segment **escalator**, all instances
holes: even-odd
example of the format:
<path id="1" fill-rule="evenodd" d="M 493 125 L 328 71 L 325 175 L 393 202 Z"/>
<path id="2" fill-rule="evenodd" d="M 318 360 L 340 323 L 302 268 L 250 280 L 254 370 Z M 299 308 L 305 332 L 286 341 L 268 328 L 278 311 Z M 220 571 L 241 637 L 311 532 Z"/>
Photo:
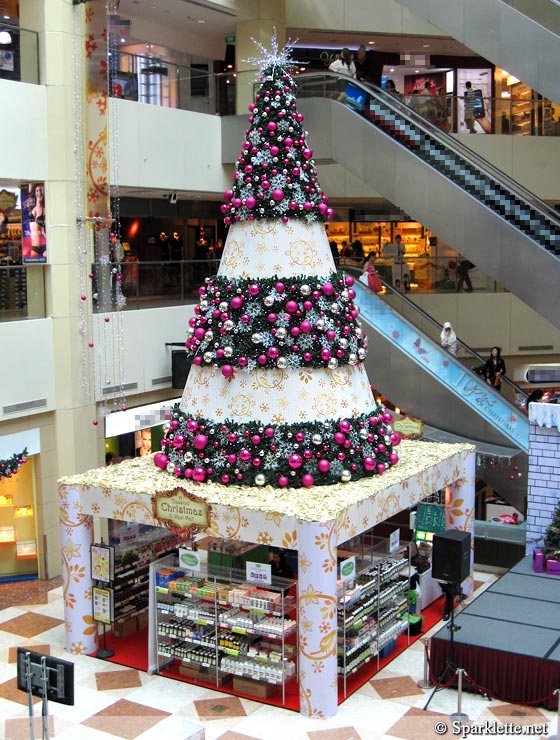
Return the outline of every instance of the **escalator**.
<path id="1" fill-rule="evenodd" d="M 483 363 L 483 359 L 461 342 L 457 358 L 450 354 L 439 345 L 441 326 L 406 297 L 385 283 L 384 295 L 375 294 L 358 282 L 355 287 L 362 325 L 368 336 L 367 372 L 374 385 L 405 414 L 421 419 L 440 440 L 457 441 L 457 437 L 475 444 L 480 457 L 507 462 L 508 467 L 516 468 L 516 474 L 505 475 L 503 465 L 489 464 L 484 477 L 486 483 L 494 488 L 522 513 L 525 509 L 527 457 L 529 441 L 528 414 L 513 401 L 522 402 L 527 395 L 505 377 L 500 393 L 487 384 L 483 377 L 470 369 Z"/>
<path id="2" fill-rule="evenodd" d="M 340 80 L 332 75 L 308 73 L 298 80 L 298 105 L 313 133 L 314 156 L 317 162 L 337 162 L 436 234 L 550 322 L 560 328 L 560 220 L 556 211 L 452 137 L 444 133 L 392 96 L 373 86 L 352 82 L 347 89 L 346 103 L 337 101 L 336 84 Z M 535 290 L 537 275 L 539 288 Z"/>
<path id="3" fill-rule="evenodd" d="M 560 8 L 552 1 L 539 2 L 534 0 L 438 0 L 398 0 L 403 6 L 501 68 L 507 70 L 539 93 L 553 102 L 560 103 L 560 79 L 558 73 L 558 61 L 560 57 Z"/>

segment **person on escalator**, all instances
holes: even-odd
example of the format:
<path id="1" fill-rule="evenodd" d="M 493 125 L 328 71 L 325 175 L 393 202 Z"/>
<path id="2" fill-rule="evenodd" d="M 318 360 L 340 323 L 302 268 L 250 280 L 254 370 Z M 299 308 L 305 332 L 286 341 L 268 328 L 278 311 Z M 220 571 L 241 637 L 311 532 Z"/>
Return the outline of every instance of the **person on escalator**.
<path id="1" fill-rule="evenodd" d="M 348 48 L 343 48 L 339 58 L 335 59 L 329 66 L 330 71 L 353 78 L 356 76 L 356 67 L 354 63 L 352 54 Z M 346 99 L 346 81 L 340 79 L 337 84 L 337 88 L 339 92 L 337 100 L 343 103 Z"/>
<path id="2" fill-rule="evenodd" d="M 506 373 L 506 368 L 505 363 L 501 355 L 501 350 L 499 346 L 494 346 L 491 351 L 491 355 L 486 362 L 484 368 L 484 375 L 486 382 L 494 387 L 498 391 L 500 391 L 501 385 L 501 379 Z"/>
<path id="3" fill-rule="evenodd" d="M 450 322 L 445 322 L 443 326 L 442 331 L 440 335 L 440 342 L 441 346 L 454 356 L 457 356 L 458 344 L 457 337 Z"/>

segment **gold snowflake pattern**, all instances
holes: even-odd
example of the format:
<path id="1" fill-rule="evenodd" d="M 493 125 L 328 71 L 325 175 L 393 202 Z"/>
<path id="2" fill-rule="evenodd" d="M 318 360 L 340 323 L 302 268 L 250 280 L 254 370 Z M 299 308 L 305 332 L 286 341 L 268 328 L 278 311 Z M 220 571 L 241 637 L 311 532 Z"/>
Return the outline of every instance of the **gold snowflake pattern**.
<path id="1" fill-rule="evenodd" d="M 284 410 L 290 406 L 290 402 L 285 398 L 283 398 L 279 400 L 279 406 Z"/>
<path id="2" fill-rule="evenodd" d="M 68 540 L 63 549 L 63 553 L 65 554 L 67 560 L 70 560 L 74 558 L 79 558 L 80 556 L 81 545 L 74 543 Z"/>
<path id="3" fill-rule="evenodd" d="M 301 628 L 304 632 L 312 632 L 313 630 L 313 623 L 312 621 L 308 619 L 303 619 L 300 624 Z"/>
<path id="4" fill-rule="evenodd" d="M 69 652 L 72 654 L 81 655 L 85 655 L 87 651 L 86 648 L 81 641 L 77 641 L 79 642 L 73 642 L 71 643 Z"/>
<path id="5" fill-rule="evenodd" d="M 301 382 L 308 383 L 312 380 L 312 372 L 308 369 L 300 369 L 298 375 L 299 373 L 299 378 Z"/>
<path id="6" fill-rule="evenodd" d="M 307 569 L 311 567 L 312 563 L 304 553 L 300 553 L 298 560 L 298 569 L 304 573 L 306 573 Z"/>
<path id="7" fill-rule="evenodd" d="M 280 414 L 274 414 L 271 420 L 273 424 L 281 424 L 285 423 L 285 419 L 284 415 Z"/>
<path id="8" fill-rule="evenodd" d="M 261 544 L 268 545 L 272 544 L 273 539 L 268 531 L 264 531 L 266 532 L 260 532 L 258 533 L 256 541 Z"/>
<path id="9" fill-rule="evenodd" d="M 322 622 L 319 626 L 319 631 L 323 633 L 327 633 L 331 629 L 331 625 L 327 622 Z"/>
<path id="10" fill-rule="evenodd" d="M 269 405 L 266 403 L 261 403 L 259 408 L 262 413 L 267 413 L 269 410 Z"/>
<path id="11" fill-rule="evenodd" d="M 272 521 L 278 528 L 280 525 L 282 520 L 282 516 L 280 513 L 276 512 L 268 512 L 267 511 L 265 519 L 268 521 Z"/>
<path id="12" fill-rule="evenodd" d="M 314 673 L 318 674 L 323 672 L 325 666 L 323 662 L 321 661 L 315 661 L 312 666 L 313 670 Z"/>

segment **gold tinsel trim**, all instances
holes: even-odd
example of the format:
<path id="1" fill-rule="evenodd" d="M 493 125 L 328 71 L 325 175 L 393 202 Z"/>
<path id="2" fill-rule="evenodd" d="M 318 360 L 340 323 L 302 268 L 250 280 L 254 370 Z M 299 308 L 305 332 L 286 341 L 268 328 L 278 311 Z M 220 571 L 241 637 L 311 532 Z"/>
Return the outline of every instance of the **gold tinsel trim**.
<path id="1" fill-rule="evenodd" d="M 142 494 L 152 497 L 158 492 L 171 491 L 179 486 L 189 490 L 192 494 L 213 504 L 229 506 L 247 510 L 273 512 L 305 521 L 327 521 L 333 519 L 343 510 L 355 504 L 378 495 L 391 486 L 402 484 L 412 477 L 428 470 L 460 453 L 474 453 L 475 446 L 467 444 L 452 444 L 403 440 L 397 451 L 402 458 L 397 465 L 383 474 L 343 484 L 295 489 L 286 488 L 225 486 L 217 483 L 197 483 L 178 478 L 156 467 L 153 462 L 153 455 L 123 461 L 119 464 L 96 469 L 60 479 L 59 484 L 71 487 L 95 487 Z M 442 485 L 453 481 L 442 481 Z"/>

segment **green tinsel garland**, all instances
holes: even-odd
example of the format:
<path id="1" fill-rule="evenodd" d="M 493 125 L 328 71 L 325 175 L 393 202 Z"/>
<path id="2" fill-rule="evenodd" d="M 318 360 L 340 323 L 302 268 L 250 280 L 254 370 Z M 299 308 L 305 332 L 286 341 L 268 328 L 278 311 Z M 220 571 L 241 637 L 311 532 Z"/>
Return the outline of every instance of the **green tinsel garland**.
<path id="1" fill-rule="evenodd" d="M 357 320 L 358 310 L 354 303 L 353 277 L 338 272 L 324 277 L 300 276 L 263 278 L 257 282 L 251 279 L 214 276 L 206 279 L 206 285 L 200 289 L 201 295 L 199 304 L 195 309 L 196 316 L 190 320 L 190 332 L 186 344 L 188 354 L 196 365 L 211 365 L 224 368 L 224 374 L 234 367 L 242 367 L 252 370 L 259 366 L 269 368 L 327 367 L 334 370 L 338 365 L 356 365 L 366 357 L 367 341 Z"/>
<path id="2" fill-rule="evenodd" d="M 391 425 L 392 416 L 381 406 L 356 418 L 280 424 L 264 424 L 259 421 L 239 423 L 230 420 L 216 421 L 188 415 L 177 404 L 173 407 L 170 427 L 162 443 L 162 451 L 153 458 L 155 464 L 180 478 L 191 478 L 199 482 L 212 481 L 227 485 L 289 487 L 296 488 L 314 485 L 330 485 L 380 474 L 398 462 L 398 457 L 392 448 L 400 443 L 400 435 L 394 432 Z"/>
<path id="3" fill-rule="evenodd" d="M 0 478 L 9 477 L 12 475 L 17 473 L 22 464 L 26 463 L 27 449 L 26 447 L 20 454 L 15 454 L 10 458 L 6 460 L 0 460 Z"/>

